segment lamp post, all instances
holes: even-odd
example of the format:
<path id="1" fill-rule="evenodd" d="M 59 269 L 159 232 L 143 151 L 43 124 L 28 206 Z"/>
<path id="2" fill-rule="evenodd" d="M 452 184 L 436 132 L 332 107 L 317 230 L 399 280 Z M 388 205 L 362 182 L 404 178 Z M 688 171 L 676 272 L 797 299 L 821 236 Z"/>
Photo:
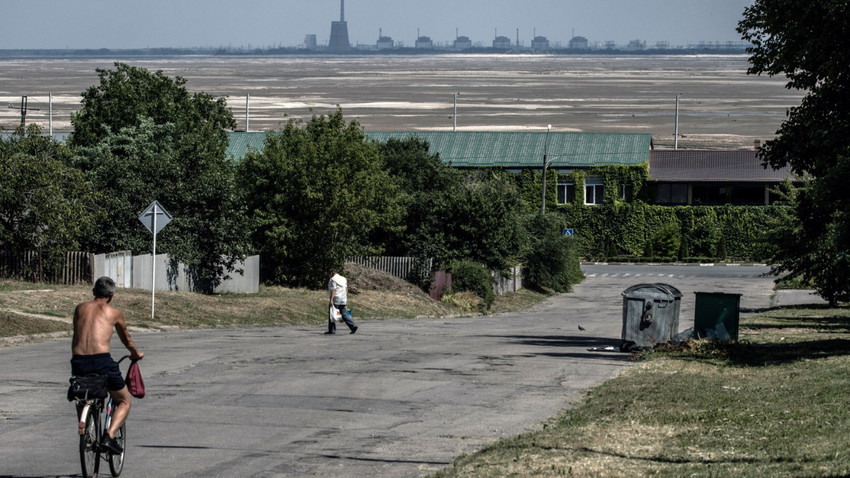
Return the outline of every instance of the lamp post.
<path id="1" fill-rule="evenodd" d="M 545 214 L 546 202 L 546 171 L 548 164 L 548 149 L 549 133 L 551 129 L 551 123 L 547 127 L 546 136 L 544 146 L 543 164 L 542 183 L 542 193 L 541 210 L 541 214 Z"/>
<path id="2" fill-rule="evenodd" d="M 674 137 L 674 150 L 677 149 L 678 143 L 678 138 L 679 134 L 678 133 L 679 111 L 679 99 L 682 95 L 682 93 L 676 94 L 675 113 Z"/>

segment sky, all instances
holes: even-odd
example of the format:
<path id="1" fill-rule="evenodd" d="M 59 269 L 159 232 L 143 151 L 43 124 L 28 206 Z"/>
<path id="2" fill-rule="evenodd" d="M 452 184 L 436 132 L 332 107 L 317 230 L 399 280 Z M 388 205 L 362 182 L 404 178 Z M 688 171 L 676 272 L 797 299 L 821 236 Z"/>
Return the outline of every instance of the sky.
<path id="1" fill-rule="evenodd" d="M 440 44 L 452 42 L 458 34 L 489 47 L 496 34 L 506 36 L 515 42 L 518 28 L 521 44 L 529 46 L 535 33 L 566 46 L 573 35 L 586 37 L 591 43 L 613 41 L 622 46 L 632 40 L 645 40 L 650 47 L 663 40 L 681 46 L 702 42 L 739 42 L 741 36 L 734 31 L 743 11 L 754 0 L 345 0 L 345 15 L 352 44 L 375 44 L 380 32 L 407 46 L 413 46 L 418 33 Z M 319 45 L 328 43 L 332 21 L 340 19 L 340 0 L 0 0 L 0 49 L 176 48 L 210 47 L 259 48 L 302 45 L 307 34 L 316 34 Z"/>

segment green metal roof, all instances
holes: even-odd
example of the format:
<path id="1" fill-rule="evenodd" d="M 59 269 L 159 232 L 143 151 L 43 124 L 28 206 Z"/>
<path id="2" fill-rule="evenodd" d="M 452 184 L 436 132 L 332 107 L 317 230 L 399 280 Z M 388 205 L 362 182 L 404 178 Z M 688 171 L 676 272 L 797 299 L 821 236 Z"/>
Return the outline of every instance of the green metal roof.
<path id="1" fill-rule="evenodd" d="M 266 136 L 266 132 L 228 132 L 229 139 L 229 143 L 225 153 L 225 158 L 240 161 L 244 158 L 248 151 L 263 152 Z"/>
<path id="2" fill-rule="evenodd" d="M 370 132 L 365 134 L 376 141 L 385 142 L 390 138 L 403 139 L 416 136 L 428 142 L 432 153 L 439 153 L 442 161 L 455 167 L 472 167 L 535 168 L 542 166 L 544 151 L 553 168 L 587 168 L 596 166 L 641 164 L 648 161 L 651 144 L 651 134 L 546 132 Z M 260 132 L 254 133 L 235 132 L 231 134 L 231 142 L 227 153 L 237 160 L 241 159 L 249 147 L 261 152 L 265 133 Z"/>

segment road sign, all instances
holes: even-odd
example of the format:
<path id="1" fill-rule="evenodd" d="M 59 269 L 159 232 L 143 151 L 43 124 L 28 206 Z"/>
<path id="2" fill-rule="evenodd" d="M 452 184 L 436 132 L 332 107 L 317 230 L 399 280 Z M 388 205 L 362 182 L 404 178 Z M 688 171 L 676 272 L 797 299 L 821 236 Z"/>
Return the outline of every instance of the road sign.
<path id="1" fill-rule="evenodd" d="M 568 236 L 573 236 L 574 234 L 574 230 L 571 228 L 564 228 L 563 231 L 563 235 Z"/>
<path id="2" fill-rule="evenodd" d="M 170 222 L 171 216 L 155 199 L 138 217 L 148 230 L 155 234 L 159 232 L 162 228 Z"/>
<path id="3" fill-rule="evenodd" d="M 155 300 L 156 257 L 156 241 L 157 233 L 166 225 L 170 222 L 171 216 L 155 199 L 138 217 L 148 230 L 152 232 L 153 236 L 151 274 L 151 319 L 154 319 Z"/>

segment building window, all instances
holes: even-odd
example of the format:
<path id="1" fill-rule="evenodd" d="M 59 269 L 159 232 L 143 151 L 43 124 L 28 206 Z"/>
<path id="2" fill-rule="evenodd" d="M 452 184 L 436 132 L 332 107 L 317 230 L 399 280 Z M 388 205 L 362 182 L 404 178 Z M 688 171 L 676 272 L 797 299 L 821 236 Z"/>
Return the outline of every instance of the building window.
<path id="1" fill-rule="evenodd" d="M 688 185 L 680 183 L 662 183 L 658 185 L 658 191 L 656 199 L 656 204 L 688 204 Z"/>
<path id="2" fill-rule="evenodd" d="M 558 204 L 570 204 L 574 201 L 575 197 L 575 184 L 571 182 L 563 182 L 559 181 L 557 187 L 557 198 Z"/>
<path id="3" fill-rule="evenodd" d="M 603 204 L 604 198 L 604 186 L 600 179 L 588 179 L 585 186 L 585 205 L 599 205 Z"/>

